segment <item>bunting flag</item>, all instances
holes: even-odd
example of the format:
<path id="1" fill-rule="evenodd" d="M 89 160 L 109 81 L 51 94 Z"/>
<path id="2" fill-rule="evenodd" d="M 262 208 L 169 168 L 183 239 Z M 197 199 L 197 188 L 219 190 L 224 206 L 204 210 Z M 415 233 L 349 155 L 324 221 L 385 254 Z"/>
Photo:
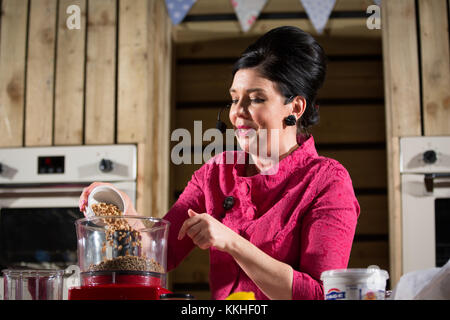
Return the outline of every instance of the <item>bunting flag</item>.
<path id="1" fill-rule="evenodd" d="M 194 3 L 197 1 L 195 0 L 165 0 L 167 10 L 173 24 L 176 25 L 182 22 Z"/>
<path id="2" fill-rule="evenodd" d="M 263 8 L 267 2 L 267 0 L 230 0 L 240 24 L 243 31 L 247 32 L 255 22 Z"/>
<path id="3" fill-rule="evenodd" d="M 300 0 L 310 20 L 318 34 L 322 34 L 335 5 L 336 0 Z M 268 0 L 230 0 L 243 31 L 245 32 L 249 31 L 252 26 L 256 21 Z M 173 24 L 176 25 L 182 22 L 194 4 L 198 0 L 165 0 L 166 7 Z M 376 5 L 381 6 L 382 0 L 372 0 Z M 274 2 L 278 0 L 270 0 Z"/>
<path id="4" fill-rule="evenodd" d="M 309 18 L 318 34 L 322 34 L 323 31 L 326 25 L 330 15 L 333 9 L 335 4 L 335 0 L 300 0 Z"/>

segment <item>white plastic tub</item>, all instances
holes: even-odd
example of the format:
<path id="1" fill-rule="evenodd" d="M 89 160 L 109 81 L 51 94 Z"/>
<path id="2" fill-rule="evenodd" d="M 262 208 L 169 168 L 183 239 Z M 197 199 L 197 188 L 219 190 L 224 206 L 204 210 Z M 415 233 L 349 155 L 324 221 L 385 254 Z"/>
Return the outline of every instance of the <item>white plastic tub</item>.
<path id="1" fill-rule="evenodd" d="M 384 270 L 380 270 L 378 266 L 370 266 L 366 269 L 338 269 L 325 271 L 321 275 L 321 280 L 323 281 L 324 291 L 324 300 L 385 300 L 386 282 L 389 277 L 388 272 Z"/>

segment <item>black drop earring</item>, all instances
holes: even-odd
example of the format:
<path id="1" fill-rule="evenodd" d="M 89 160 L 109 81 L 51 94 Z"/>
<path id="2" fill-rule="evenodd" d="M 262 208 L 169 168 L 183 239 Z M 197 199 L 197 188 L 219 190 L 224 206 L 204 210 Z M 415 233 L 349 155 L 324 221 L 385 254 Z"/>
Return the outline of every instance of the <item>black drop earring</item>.
<path id="1" fill-rule="evenodd" d="M 284 122 L 286 126 L 292 126 L 296 125 L 297 120 L 295 116 L 294 115 L 290 115 L 285 118 L 284 117 Z"/>

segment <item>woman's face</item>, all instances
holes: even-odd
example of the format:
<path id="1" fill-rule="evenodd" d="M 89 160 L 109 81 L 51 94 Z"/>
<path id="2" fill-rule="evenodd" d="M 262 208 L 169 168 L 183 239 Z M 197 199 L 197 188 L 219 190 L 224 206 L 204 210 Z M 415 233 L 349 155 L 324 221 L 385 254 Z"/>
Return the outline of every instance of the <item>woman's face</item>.
<path id="1" fill-rule="evenodd" d="M 261 76 L 259 72 L 254 68 L 239 70 L 234 77 L 230 92 L 232 102 L 229 116 L 230 120 L 234 127 L 238 142 L 243 150 L 252 154 L 255 152 L 255 146 L 260 153 L 262 147 L 266 147 L 267 155 L 272 156 L 272 152 L 278 152 L 279 155 L 283 154 L 285 147 L 290 148 L 289 144 L 296 140 L 296 126 L 287 127 L 284 123 L 284 118 L 293 113 L 293 103 L 285 104 L 286 99 L 279 91 L 275 83 Z"/>

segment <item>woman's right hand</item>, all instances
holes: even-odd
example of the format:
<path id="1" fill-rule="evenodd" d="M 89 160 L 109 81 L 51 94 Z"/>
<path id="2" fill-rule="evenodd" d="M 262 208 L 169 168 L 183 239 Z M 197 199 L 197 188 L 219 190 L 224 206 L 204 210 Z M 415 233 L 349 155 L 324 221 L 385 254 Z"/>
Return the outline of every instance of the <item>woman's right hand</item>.
<path id="1" fill-rule="evenodd" d="M 138 215 L 128 195 L 115 187 L 115 186 L 110 183 L 98 182 L 93 182 L 92 184 L 87 187 L 83 189 L 82 193 L 79 199 L 79 207 L 80 211 L 84 213 L 88 202 L 88 198 L 90 193 L 95 187 L 103 185 L 112 187 L 118 191 L 121 195 L 125 202 L 126 211 L 122 214 L 127 215 Z"/>

